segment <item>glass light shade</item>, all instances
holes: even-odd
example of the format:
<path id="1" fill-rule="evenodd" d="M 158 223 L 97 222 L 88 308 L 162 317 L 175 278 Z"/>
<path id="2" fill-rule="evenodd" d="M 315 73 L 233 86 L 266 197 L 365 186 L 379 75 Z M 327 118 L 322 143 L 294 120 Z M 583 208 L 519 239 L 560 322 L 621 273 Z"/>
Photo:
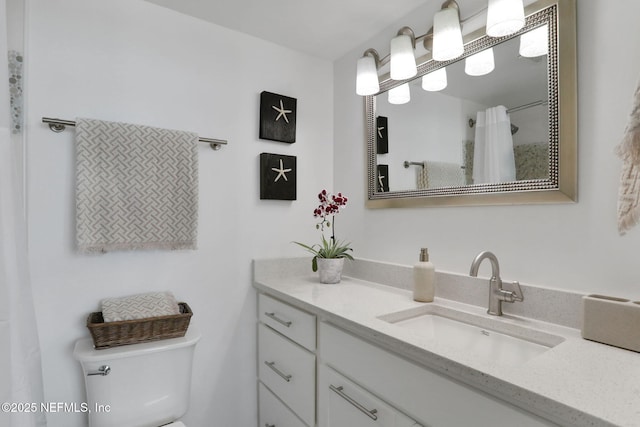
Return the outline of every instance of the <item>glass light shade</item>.
<path id="1" fill-rule="evenodd" d="M 547 55 L 549 50 L 548 37 L 548 24 L 528 32 L 520 35 L 520 43 L 519 52 L 522 57 L 537 57 Z"/>
<path id="2" fill-rule="evenodd" d="M 410 102 L 410 89 L 408 83 L 403 83 L 405 84 L 400 85 L 389 90 L 388 95 L 388 102 L 391 104 L 404 104 Z"/>
<path id="3" fill-rule="evenodd" d="M 465 63 L 465 74 L 472 76 L 480 76 L 488 74 L 494 70 L 495 66 L 493 48 L 489 48 L 466 58 Z"/>
<path id="4" fill-rule="evenodd" d="M 380 88 L 374 56 L 366 55 L 357 60 L 356 92 L 359 96 L 365 96 L 372 95 L 379 92 Z"/>
<path id="5" fill-rule="evenodd" d="M 518 31 L 523 28 L 525 21 L 523 0 L 488 0 L 487 14 L 486 33 L 492 37 L 500 37 L 510 35 Z"/>
<path id="6" fill-rule="evenodd" d="M 414 54 L 413 44 L 410 35 L 402 34 L 391 39 L 390 48 L 390 77 L 394 80 L 404 80 L 413 77 L 417 74 L 417 67 Z"/>
<path id="7" fill-rule="evenodd" d="M 447 86 L 447 76 L 446 69 L 444 67 L 427 74 L 422 77 L 422 88 L 427 91 L 439 91 L 445 89 Z"/>
<path id="8" fill-rule="evenodd" d="M 432 56 L 434 60 L 441 61 L 446 61 L 454 59 L 460 56 L 464 53 L 463 37 L 462 36 L 458 12 L 455 8 L 446 8 L 439 11 L 434 15 L 433 36 L 433 47 Z"/>

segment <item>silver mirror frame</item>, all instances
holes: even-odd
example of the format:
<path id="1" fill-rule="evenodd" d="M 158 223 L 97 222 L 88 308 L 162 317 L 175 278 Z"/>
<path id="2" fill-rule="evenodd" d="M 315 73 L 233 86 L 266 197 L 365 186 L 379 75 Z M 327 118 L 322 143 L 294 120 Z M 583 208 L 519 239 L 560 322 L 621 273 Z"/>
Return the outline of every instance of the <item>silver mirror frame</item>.
<path id="1" fill-rule="evenodd" d="M 378 94 L 364 97 L 367 135 L 367 208 L 386 208 L 428 206 L 458 206 L 568 203 L 577 201 L 577 95 L 576 8 L 575 0 L 540 0 L 525 8 L 526 20 L 524 28 L 514 35 L 500 38 L 486 37 L 484 28 L 465 36 L 465 51 L 462 57 L 446 62 L 435 62 L 427 55 L 418 59 L 418 77 L 463 59 L 475 53 L 510 39 L 541 25 L 548 24 L 550 42 L 548 60 L 549 129 L 550 175 L 548 179 L 516 181 L 501 183 L 403 191 L 377 192 L 377 164 L 375 130 L 376 96 L 407 81 L 392 81 L 388 75 L 382 76 L 381 89 Z"/>

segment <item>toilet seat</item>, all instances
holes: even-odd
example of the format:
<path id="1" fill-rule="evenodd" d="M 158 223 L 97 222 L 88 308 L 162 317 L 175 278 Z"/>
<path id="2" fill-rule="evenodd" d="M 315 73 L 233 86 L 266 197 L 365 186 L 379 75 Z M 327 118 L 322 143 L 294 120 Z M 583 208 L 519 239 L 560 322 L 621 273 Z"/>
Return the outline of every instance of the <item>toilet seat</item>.
<path id="1" fill-rule="evenodd" d="M 167 424 L 161 427 L 187 427 L 185 424 L 179 421 L 175 422 L 173 422 L 169 424 Z"/>

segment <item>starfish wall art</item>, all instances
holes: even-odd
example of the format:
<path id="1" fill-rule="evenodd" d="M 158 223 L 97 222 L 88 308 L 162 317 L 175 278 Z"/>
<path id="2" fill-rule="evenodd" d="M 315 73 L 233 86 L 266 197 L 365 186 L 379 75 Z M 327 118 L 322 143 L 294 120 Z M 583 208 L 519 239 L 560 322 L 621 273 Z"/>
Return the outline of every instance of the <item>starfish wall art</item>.
<path id="1" fill-rule="evenodd" d="M 260 153 L 260 199 L 296 200 L 296 157 L 284 155 L 267 153 Z"/>
<path id="2" fill-rule="evenodd" d="M 389 192 L 389 179 L 388 177 L 389 173 L 389 169 L 388 165 L 382 164 L 377 164 L 377 192 Z"/>
<path id="3" fill-rule="evenodd" d="M 377 154 L 385 154 L 389 152 L 388 141 L 388 118 L 384 116 L 377 116 L 376 121 L 376 136 Z"/>
<path id="4" fill-rule="evenodd" d="M 264 139 L 289 143 L 294 143 L 296 140 L 296 119 L 297 99 L 265 91 L 260 93 L 260 119 L 259 138 Z"/>

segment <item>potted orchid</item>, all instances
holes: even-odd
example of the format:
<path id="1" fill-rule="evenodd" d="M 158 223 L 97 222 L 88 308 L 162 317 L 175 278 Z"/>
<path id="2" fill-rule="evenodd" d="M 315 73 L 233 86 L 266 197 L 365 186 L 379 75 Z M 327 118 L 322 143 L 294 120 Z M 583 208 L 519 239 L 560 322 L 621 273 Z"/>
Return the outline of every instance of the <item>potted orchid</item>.
<path id="1" fill-rule="evenodd" d="M 345 258 L 353 260 L 352 255 L 348 252 L 352 251 L 348 242 L 338 241 L 335 237 L 335 215 L 339 213 L 346 205 L 348 200 L 342 193 L 330 194 L 325 190 L 323 190 L 318 194 L 319 204 L 313 213 L 314 217 L 320 219 L 315 228 L 321 231 L 321 243 L 310 246 L 299 242 L 294 242 L 314 255 L 312 261 L 312 271 L 319 271 L 320 279 L 321 283 L 339 283 Z M 331 235 L 329 239 L 325 238 L 325 227 L 331 231 Z"/>

